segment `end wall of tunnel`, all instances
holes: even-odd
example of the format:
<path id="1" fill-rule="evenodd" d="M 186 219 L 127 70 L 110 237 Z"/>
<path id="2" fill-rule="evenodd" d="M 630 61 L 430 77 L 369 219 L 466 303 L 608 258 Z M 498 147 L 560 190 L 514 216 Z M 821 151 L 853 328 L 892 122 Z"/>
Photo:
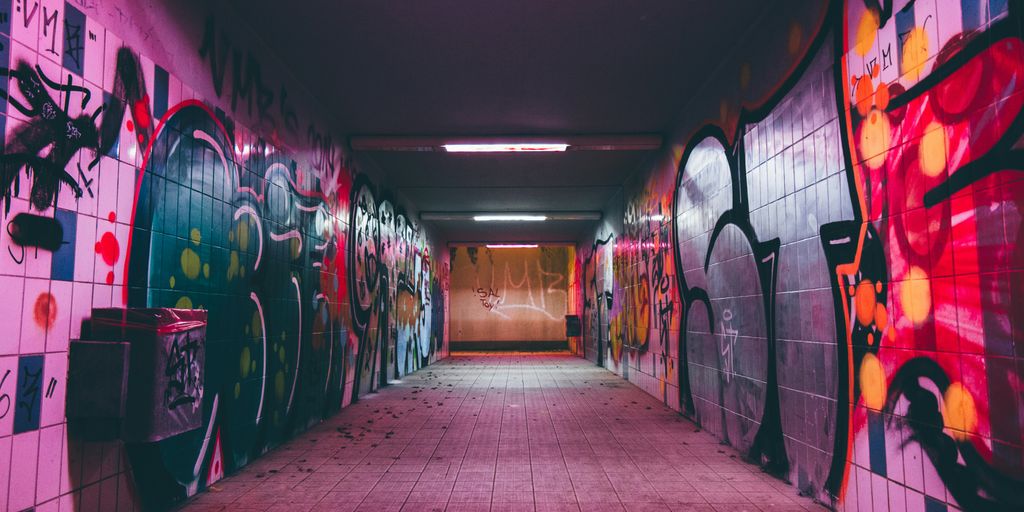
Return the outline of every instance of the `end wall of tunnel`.
<path id="1" fill-rule="evenodd" d="M 0 47 L 10 85 L 3 94 L 3 228 L 0 232 L 0 319 L 7 329 L 0 351 L 0 509 L 124 510 L 158 508 L 196 493 L 379 386 L 446 356 L 447 250 L 438 250 L 427 231 L 388 189 L 385 178 L 352 158 L 333 122 L 269 48 L 226 9 L 201 2 L 20 2 L 3 2 Z M 69 340 L 90 338 L 90 318 L 93 307 L 192 307 L 209 311 L 204 368 L 186 397 L 201 409 L 201 428 L 144 447 L 76 439 L 65 420 Z"/>
<path id="2" fill-rule="evenodd" d="M 723 62 L 682 113 L 660 158 L 628 183 L 624 198 L 608 208 L 625 209 L 622 227 L 603 225 L 580 243 L 584 356 L 623 376 L 810 496 L 844 510 L 1011 510 L 1024 506 L 1019 488 L 1024 479 L 1024 420 L 1020 236 L 1024 183 L 1016 155 L 1021 143 L 1024 53 L 1019 2 L 879 2 L 848 0 L 767 11 L 763 20 L 738 37 L 735 48 L 722 48 Z"/>

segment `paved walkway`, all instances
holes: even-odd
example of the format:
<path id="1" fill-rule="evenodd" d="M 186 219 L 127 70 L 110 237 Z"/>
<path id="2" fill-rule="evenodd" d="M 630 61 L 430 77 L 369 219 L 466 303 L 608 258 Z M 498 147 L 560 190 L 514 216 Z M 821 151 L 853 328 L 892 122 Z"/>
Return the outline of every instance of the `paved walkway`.
<path id="1" fill-rule="evenodd" d="M 782 482 L 737 459 L 737 454 L 650 396 L 611 373 L 573 356 L 550 354 L 496 353 L 458 355 L 418 372 L 344 410 L 317 427 L 264 456 L 186 504 L 183 510 L 265 511 L 269 510 L 380 511 L 661 511 L 824 510 Z"/>

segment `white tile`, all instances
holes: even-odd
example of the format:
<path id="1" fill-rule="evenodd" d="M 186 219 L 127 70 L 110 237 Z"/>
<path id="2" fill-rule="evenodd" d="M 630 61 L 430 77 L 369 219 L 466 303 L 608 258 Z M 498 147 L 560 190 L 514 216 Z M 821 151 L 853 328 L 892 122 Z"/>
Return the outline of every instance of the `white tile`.
<path id="1" fill-rule="evenodd" d="M 65 438 L 63 423 L 46 428 L 42 428 L 39 432 L 39 459 L 36 482 L 36 503 L 42 503 L 51 501 L 59 495 L 60 479 L 63 461 L 61 457 Z"/>
<path id="2" fill-rule="evenodd" d="M 50 297 L 49 292 L 50 281 L 42 279 L 26 279 L 24 288 L 22 316 L 22 326 L 19 349 L 19 354 L 26 354 L 41 353 L 45 351 L 45 339 L 47 331 L 55 317 L 55 304 Z"/>
<path id="3" fill-rule="evenodd" d="M 73 304 L 72 295 L 72 283 L 67 281 L 50 281 L 50 291 L 55 307 L 54 324 L 47 330 L 46 343 L 46 352 L 66 352 L 68 347 Z"/>
<path id="4" fill-rule="evenodd" d="M 40 383 L 42 398 L 40 417 L 40 426 L 56 425 L 63 422 L 65 417 L 65 403 L 68 367 L 68 352 L 46 354 L 44 361 L 43 379 Z"/>
<path id="5" fill-rule="evenodd" d="M 5 292 L 0 294 L 0 324 L 5 326 L 4 330 L 6 335 L 0 343 L 0 355 L 18 354 L 19 344 L 15 341 L 20 340 L 20 335 L 22 319 L 22 307 L 24 296 L 24 278 L 0 275 L 0 289 Z M 4 259 L 7 255 L 0 255 L 0 259 Z"/>
<path id="6" fill-rule="evenodd" d="M 35 505 L 36 478 L 37 461 L 39 450 L 39 431 L 31 431 L 14 435 L 12 439 L 11 457 L 12 463 L 12 469 L 10 473 L 10 486 L 8 504 L 8 510 L 22 510 Z"/>

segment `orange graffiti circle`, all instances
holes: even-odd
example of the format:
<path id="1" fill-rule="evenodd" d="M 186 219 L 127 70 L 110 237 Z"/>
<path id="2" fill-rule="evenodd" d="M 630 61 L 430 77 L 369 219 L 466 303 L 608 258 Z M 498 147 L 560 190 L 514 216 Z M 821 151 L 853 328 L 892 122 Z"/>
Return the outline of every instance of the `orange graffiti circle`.
<path id="1" fill-rule="evenodd" d="M 886 328 L 888 321 L 888 313 L 884 305 L 878 302 L 875 307 L 874 321 L 876 326 L 879 330 L 883 330 Z"/>
<path id="2" fill-rule="evenodd" d="M 874 103 L 877 108 L 884 111 L 888 106 L 890 98 L 890 93 L 888 85 L 881 83 L 875 92 L 874 97 Z"/>
<path id="3" fill-rule="evenodd" d="M 865 75 L 856 80 L 854 92 L 854 100 L 858 111 L 862 116 L 866 116 L 871 112 L 872 104 L 872 97 L 874 93 L 871 81 L 869 77 Z"/>
<path id="4" fill-rule="evenodd" d="M 34 319 L 39 328 L 48 329 L 56 323 L 57 307 L 56 300 L 52 294 L 48 293 L 42 293 L 37 298 L 34 305 Z"/>
<path id="5" fill-rule="evenodd" d="M 874 284 L 869 280 L 863 280 L 858 284 L 855 297 L 856 316 L 859 323 L 863 326 L 869 326 L 874 320 L 875 316 L 876 296 Z"/>

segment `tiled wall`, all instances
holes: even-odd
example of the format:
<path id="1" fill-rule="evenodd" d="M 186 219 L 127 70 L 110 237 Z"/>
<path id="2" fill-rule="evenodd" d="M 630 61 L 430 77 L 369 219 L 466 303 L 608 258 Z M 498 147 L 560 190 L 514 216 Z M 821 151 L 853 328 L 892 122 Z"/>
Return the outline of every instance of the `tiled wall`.
<path id="1" fill-rule="evenodd" d="M 330 121 L 316 117 L 316 101 L 301 94 L 281 64 L 270 59 L 257 40 L 226 15 L 201 1 L 147 5 L 128 1 L 84 2 L 0 0 L 0 60 L 10 78 L 2 96 L 0 182 L 4 210 L 0 217 L 0 324 L 5 326 L 0 348 L 0 510 L 130 510 L 195 493 L 369 390 L 445 356 L 447 254 L 434 251 L 425 233 L 369 179 L 333 140 Z M 149 446 L 86 442 L 69 435 L 64 415 L 69 340 L 87 336 L 91 308 L 128 305 L 209 309 L 204 386 L 195 403 L 203 412 L 202 428 Z M 263 63 L 231 62 L 247 54 Z"/>
<path id="2" fill-rule="evenodd" d="M 627 188 L 623 229 L 600 228 L 581 255 L 588 348 L 596 347 L 595 336 L 611 340 L 603 354 L 605 364 L 741 450 L 748 458 L 825 503 L 843 510 L 1014 510 L 1024 507 L 1024 391 L 1023 326 L 1024 254 L 1020 250 L 1024 119 L 1022 5 L 996 0 L 938 0 L 891 2 L 847 0 L 784 11 L 769 10 L 689 105 L 663 158 Z M 608 294 L 617 307 L 606 328 L 591 297 Z M 658 286 L 665 275 L 670 289 Z"/>

